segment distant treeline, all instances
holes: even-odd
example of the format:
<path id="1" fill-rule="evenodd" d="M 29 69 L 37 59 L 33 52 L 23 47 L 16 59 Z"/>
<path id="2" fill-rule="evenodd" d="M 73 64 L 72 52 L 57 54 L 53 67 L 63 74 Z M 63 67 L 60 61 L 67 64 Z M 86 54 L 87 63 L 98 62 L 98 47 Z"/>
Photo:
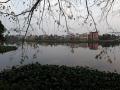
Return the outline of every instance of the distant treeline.
<path id="1" fill-rule="evenodd" d="M 99 35 L 99 40 L 115 40 L 120 38 L 120 36 L 117 36 L 113 34 L 114 35 L 108 34 L 102 34 L 104 35 Z"/>
<path id="2" fill-rule="evenodd" d="M 87 39 L 86 38 L 82 38 L 82 39 L 76 36 L 73 36 L 75 37 L 64 35 L 66 36 L 51 35 L 42 35 L 38 36 L 36 35 L 32 36 L 34 35 L 28 36 L 24 39 L 26 40 L 24 41 L 31 42 L 40 42 L 55 43 L 82 43 L 80 42 L 84 43 L 97 42 L 101 42 L 99 43 L 104 42 L 112 42 L 110 41 L 114 42 L 112 41 L 117 42 L 119 42 L 119 39 L 120 37 L 118 36 L 107 34 L 102 34 L 104 35 L 99 35 L 99 40 L 96 41 Z M 7 42 L 17 42 L 22 41 L 24 36 L 16 35 L 18 36 L 12 35 L 10 36 L 5 36 L 6 43 Z"/>
<path id="3" fill-rule="evenodd" d="M 102 47 L 111 47 L 118 46 L 120 45 L 120 41 L 119 41 L 115 39 L 119 39 L 119 36 L 112 35 L 106 34 L 107 35 L 103 35 L 99 36 L 99 40 L 98 41 L 82 40 L 78 38 L 70 38 L 66 36 L 67 37 L 63 36 L 59 36 L 55 35 L 57 36 L 52 35 L 48 36 L 43 35 L 37 36 L 27 36 L 25 40 L 25 42 L 30 43 L 38 44 L 42 45 L 42 44 L 54 46 L 55 44 L 55 46 L 58 45 L 67 45 L 72 47 L 73 48 L 77 46 L 78 47 L 87 47 L 91 49 L 97 49 L 100 44 Z M 16 36 L 13 35 L 9 36 L 5 36 L 6 42 L 4 43 L 9 44 L 16 44 L 21 45 L 22 43 L 23 36 Z M 114 41 L 111 41 L 112 40 Z"/>
<path id="4" fill-rule="evenodd" d="M 6 29 L 5 28 L 1 21 L 0 22 L 0 41 L 4 41 L 4 37 L 3 33 L 4 33 Z"/>

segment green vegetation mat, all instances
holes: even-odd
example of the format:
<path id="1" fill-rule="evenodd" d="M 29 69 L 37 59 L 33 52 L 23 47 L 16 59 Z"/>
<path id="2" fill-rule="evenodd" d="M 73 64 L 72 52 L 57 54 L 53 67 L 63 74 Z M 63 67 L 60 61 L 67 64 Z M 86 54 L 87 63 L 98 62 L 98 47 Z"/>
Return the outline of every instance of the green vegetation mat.
<path id="1" fill-rule="evenodd" d="M 0 53 L 1 53 L 10 52 L 8 51 L 16 50 L 18 48 L 15 46 L 0 46 Z"/>
<path id="2" fill-rule="evenodd" d="M 0 74 L 0 90 L 120 90 L 120 75 L 116 73 L 112 73 L 108 72 L 109 73 L 104 72 L 100 72 L 100 71 L 87 68 L 81 67 L 69 67 L 65 66 L 49 65 L 42 65 L 38 63 L 34 63 L 36 64 L 31 64 L 23 66 L 17 67 L 12 67 L 12 69 L 2 71 Z"/>

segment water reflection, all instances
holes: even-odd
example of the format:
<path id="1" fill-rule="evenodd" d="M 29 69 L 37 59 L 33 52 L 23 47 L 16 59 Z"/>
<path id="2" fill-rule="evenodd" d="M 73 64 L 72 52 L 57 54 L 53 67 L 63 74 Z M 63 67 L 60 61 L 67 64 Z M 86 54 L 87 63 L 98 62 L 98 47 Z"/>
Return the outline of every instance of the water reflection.
<path id="1" fill-rule="evenodd" d="M 89 42 L 88 47 L 93 50 L 97 50 L 99 45 L 98 43 L 90 43 Z"/>
<path id="2" fill-rule="evenodd" d="M 118 56 L 117 56 L 119 52 L 119 47 L 115 46 L 117 47 L 102 47 L 99 49 L 99 53 L 97 55 L 96 53 L 95 59 L 100 60 L 105 60 L 109 63 L 112 64 L 115 60 L 116 62 L 116 58 L 120 57 Z M 118 53 L 117 54 L 117 52 L 118 52 Z"/>
<path id="3" fill-rule="evenodd" d="M 38 62 L 42 64 L 51 64 L 62 65 L 75 66 L 79 65 L 80 66 L 88 66 L 92 68 L 98 69 L 99 70 L 115 72 L 120 72 L 120 65 L 119 67 L 120 62 L 119 59 L 120 57 L 119 53 L 120 51 L 119 47 L 120 47 L 117 43 L 117 46 L 113 45 L 109 47 L 105 45 L 105 48 L 103 44 L 93 43 L 83 43 L 77 44 L 71 43 L 63 44 L 53 43 L 55 44 L 41 43 L 25 43 L 24 47 L 22 47 L 21 43 L 14 43 L 9 45 L 15 45 L 19 48 L 15 51 L 9 52 L 4 54 L 0 54 L 0 68 L 3 69 L 7 67 L 10 67 L 14 65 L 22 65 L 30 63 Z"/>
<path id="4" fill-rule="evenodd" d="M 73 50 L 76 48 L 82 47 L 80 48 L 88 48 L 92 50 L 97 50 L 99 45 L 98 43 L 84 43 L 76 44 L 70 43 L 66 45 L 71 48 L 71 53 L 72 53 L 76 52 Z"/>

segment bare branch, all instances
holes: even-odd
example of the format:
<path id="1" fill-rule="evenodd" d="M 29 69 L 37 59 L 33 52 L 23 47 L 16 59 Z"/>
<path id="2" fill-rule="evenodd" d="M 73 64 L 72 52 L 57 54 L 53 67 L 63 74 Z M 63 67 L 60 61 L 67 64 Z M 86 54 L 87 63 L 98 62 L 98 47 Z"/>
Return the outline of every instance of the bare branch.
<path id="1" fill-rule="evenodd" d="M 7 3 L 11 0 L 9 0 L 2 2 L 0 0 L 0 3 Z"/>
<path id="2" fill-rule="evenodd" d="M 67 31 L 68 35 L 69 34 L 69 30 L 68 25 L 67 18 L 61 6 L 60 1 L 61 0 L 58 0 L 59 6 L 59 8 L 63 15 L 65 19 Z"/>
<path id="3" fill-rule="evenodd" d="M 87 12 L 87 16 L 84 22 L 86 22 L 88 18 L 90 15 L 88 4 L 88 0 L 85 0 Z"/>

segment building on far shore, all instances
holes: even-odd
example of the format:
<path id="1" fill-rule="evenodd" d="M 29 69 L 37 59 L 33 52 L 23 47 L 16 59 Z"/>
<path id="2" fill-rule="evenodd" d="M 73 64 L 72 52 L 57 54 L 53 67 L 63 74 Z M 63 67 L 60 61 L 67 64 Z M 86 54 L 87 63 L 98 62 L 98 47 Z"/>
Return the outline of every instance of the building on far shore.
<path id="1" fill-rule="evenodd" d="M 99 38 L 98 31 L 94 31 L 96 32 L 90 32 L 88 36 L 88 40 L 98 41 Z"/>
<path id="2" fill-rule="evenodd" d="M 79 34 L 78 33 L 74 34 L 73 33 L 66 36 L 68 39 L 73 40 L 77 40 L 88 41 L 89 40 L 94 41 L 98 41 L 99 37 L 98 32 L 96 30 L 95 32 L 91 32 L 87 33 Z"/>
<path id="3" fill-rule="evenodd" d="M 88 40 L 88 34 L 86 33 L 82 33 L 84 34 L 80 34 L 79 37 L 80 40 L 86 40 L 84 41 Z"/>
<path id="4" fill-rule="evenodd" d="M 79 39 L 82 40 L 86 41 L 89 40 L 98 41 L 99 37 L 98 31 L 94 31 L 96 32 L 90 32 L 87 34 L 88 33 L 79 34 Z"/>

